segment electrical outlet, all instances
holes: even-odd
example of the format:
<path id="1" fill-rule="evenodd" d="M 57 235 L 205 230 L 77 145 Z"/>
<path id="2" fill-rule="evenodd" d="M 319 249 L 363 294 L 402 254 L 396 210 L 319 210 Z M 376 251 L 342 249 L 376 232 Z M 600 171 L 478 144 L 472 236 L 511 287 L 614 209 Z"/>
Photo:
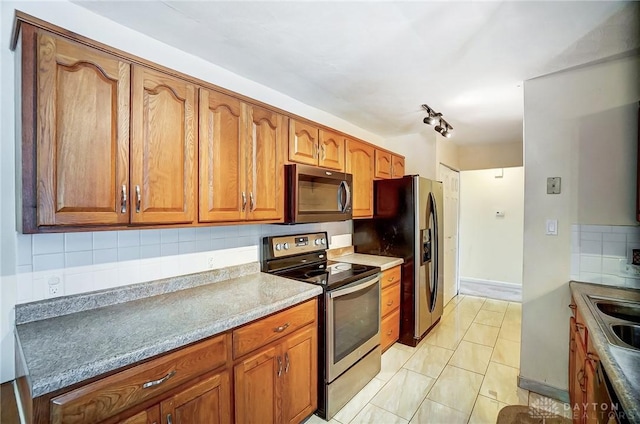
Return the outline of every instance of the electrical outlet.
<path id="1" fill-rule="evenodd" d="M 63 274 L 50 274 L 46 279 L 48 291 L 47 293 L 48 297 L 54 297 L 63 295 L 64 287 Z"/>
<path id="2" fill-rule="evenodd" d="M 214 269 L 216 264 L 216 261 L 213 255 L 207 257 L 207 268 L 210 269 Z"/>

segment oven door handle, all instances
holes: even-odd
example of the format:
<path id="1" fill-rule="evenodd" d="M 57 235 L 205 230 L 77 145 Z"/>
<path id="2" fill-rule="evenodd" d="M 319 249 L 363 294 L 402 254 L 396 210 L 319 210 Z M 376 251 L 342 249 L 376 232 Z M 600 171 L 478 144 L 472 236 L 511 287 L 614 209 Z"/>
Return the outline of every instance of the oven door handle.
<path id="1" fill-rule="evenodd" d="M 329 298 L 333 299 L 356 292 L 362 290 L 371 286 L 379 282 L 379 274 L 376 275 L 366 280 L 362 280 L 358 281 L 352 285 L 348 285 L 343 288 L 340 288 L 334 291 L 329 291 Z"/>

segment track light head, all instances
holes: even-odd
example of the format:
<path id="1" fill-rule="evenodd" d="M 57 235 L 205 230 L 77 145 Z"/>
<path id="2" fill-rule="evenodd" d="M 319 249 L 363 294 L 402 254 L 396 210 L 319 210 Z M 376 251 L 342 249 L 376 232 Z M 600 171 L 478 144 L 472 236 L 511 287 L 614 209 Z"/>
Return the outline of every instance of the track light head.
<path id="1" fill-rule="evenodd" d="M 423 119 L 423 121 L 425 124 L 433 126 L 437 121 L 437 120 L 435 116 L 429 115 Z"/>

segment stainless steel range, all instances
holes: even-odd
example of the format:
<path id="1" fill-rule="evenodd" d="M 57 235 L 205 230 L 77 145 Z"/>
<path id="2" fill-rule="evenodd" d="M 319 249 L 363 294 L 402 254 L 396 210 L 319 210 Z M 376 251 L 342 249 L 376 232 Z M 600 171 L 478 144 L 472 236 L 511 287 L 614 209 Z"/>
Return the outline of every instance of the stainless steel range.
<path id="1" fill-rule="evenodd" d="M 324 289 L 319 301 L 319 338 L 318 349 L 319 353 L 318 408 L 317 415 L 328 420 L 372 379 L 380 370 L 381 359 L 380 340 L 380 267 L 350 264 L 327 260 L 326 247 L 328 243 L 326 232 L 268 237 L 263 239 L 262 254 L 262 271 L 284 277 L 319 285 Z"/>

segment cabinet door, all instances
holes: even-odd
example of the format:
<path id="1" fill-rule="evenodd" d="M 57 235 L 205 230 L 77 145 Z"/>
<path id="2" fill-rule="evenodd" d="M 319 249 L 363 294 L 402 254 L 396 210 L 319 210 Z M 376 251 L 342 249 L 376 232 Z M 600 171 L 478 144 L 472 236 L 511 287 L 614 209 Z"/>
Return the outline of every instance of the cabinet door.
<path id="1" fill-rule="evenodd" d="M 354 141 L 347 140 L 346 172 L 353 174 L 352 200 L 353 208 L 353 217 L 372 217 L 373 213 L 373 190 L 374 168 L 374 148 L 366 144 Z"/>
<path id="2" fill-rule="evenodd" d="M 400 178 L 404 176 L 405 174 L 405 161 L 404 157 L 392 155 L 392 178 Z"/>
<path id="3" fill-rule="evenodd" d="M 290 161 L 306 164 L 313 165 L 318 165 L 318 127 L 291 119 L 289 122 L 289 152 L 288 157 Z"/>
<path id="4" fill-rule="evenodd" d="M 156 405 L 152 407 L 126 419 L 124 421 L 120 421 L 119 424 L 161 424 L 160 413 L 160 405 Z"/>
<path id="5" fill-rule="evenodd" d="M 249 204 L 247 208 L 247 220 L 259 220 L 282 221 L 284 216 L 284 154 L 286 131 L 286 120 L 283 116 L 269 110 L 255 106 L 245 106 L 248 126 L 248 137 L 247 189 L 249 197 Z"/>
<path id="6" fill-rule="evenodd" d="M 276 399 L 276 387 L 279 379 L 278 374 L 282 372 L 282 358 L 276 355 L 276 347 L 271 347 L 246 359 L 234 367 L 234 377 L 235 385 L 234 389 L 235 417 L 236 422 L 240 424 L 249 423 L 264 424 L 277 422 Z"/>
<path id="7" fill-rule="evenodd" d="M 575 376 L 577 371 L 576 368 L 576 340 L 575 321 L 575 317 L 570 317 L 570 335 L 569 358 L 569 376 L 568 380 L 569 386 L 569 396 L 571 405 L 576 405 L 576 386 L 575 384 L 576 380 Z"/>
<path id="8" fill-rule="evenodd" d="M 281 422 L 286 423 L 299 423 L 304 418 L 310 415 L 317 407 L 317 327 L 314 326 L 296 333 L 283 342 L 283 352 L 284 370 L 281 383 L 283 400 Z"/>
<path id="9" fill-rule="evenodd" d="M 586 414 L 586 410 L 585 408 L 587 388 L 590 383 L 587 378 L 586 371 L 586 356 L 583 345 L 578 341 L 575 342 L 575 373 L 573 377 L 574 379 L 574 399 L 572 405 L 576 405 L 576 409 L 574 409 L 573 418 L 573 422 L 576 424 L 585 422 Z"/>
<path id="10" fill-rule="evenodd" d="M 192 223 L 195 217 L 196 145 L 195 120 L 195 88 L 192 84 L 173 77 L 138 66 L 133 67 L 131 174 L 132 204 L 131 221 L 137 223 Z"/>
<path id="11" fill-rule="evenodd" d="M 129 121 L 130 65 L 100 52 L 56 37 L 45 32 L 39 32 L 37 50 L 37 147 L 36 151 L 37 205 L 37 225 L 68 225 L 129 223 L 128 211 L 122 207 L 122 190 L 128 186 L 129 150 Z"/>
<path id="12" fill-rule="evenodd" d="M 345 138 L 331 131 L 319 130 L 319 152 L 318 165 L 322 167 L 343 171 L 345 168 Z"/>
<path id="13" fill-rule="evenodd" d="M 205 423 L 209 424 L 230 423 L 231 419 L 231 403 L 229 374 L 226 370 L 194 384 L 186 389 L 161 403 L 162 424 L 194 424 Z"/>
<path id="14" fill-rule="evenodd" d="M 241 103 L 238 99 L 219 93 L 200 88 L 199 109 L 199 222 L 230 221 L 238 221 L 244 218 L 244 209 L 246 205 L 245 180 L 246 173 L 245 168 Z"/>
<path id="15" fill-rule="evenodd" d="M 378 150 L 375 150 L 375 178 L 387 179 L 392 177 L 391 167 L 392 169 L 392 156 L 390 153 Z"/>

